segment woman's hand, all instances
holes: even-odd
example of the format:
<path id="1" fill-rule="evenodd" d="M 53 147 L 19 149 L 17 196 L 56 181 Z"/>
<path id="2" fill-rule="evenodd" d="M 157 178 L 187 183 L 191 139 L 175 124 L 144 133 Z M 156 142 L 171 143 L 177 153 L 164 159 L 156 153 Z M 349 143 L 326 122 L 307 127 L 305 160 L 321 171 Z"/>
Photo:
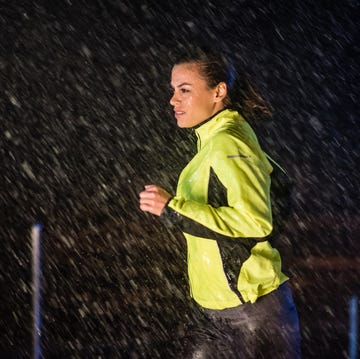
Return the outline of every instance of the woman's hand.
<path id="1" fill-rule="evenodd" d="M 164 208 L 171 197 L 171 195 L 165 190 L 155 185 L 145 185 L 145 190 L 139 194 L 140 198 L 140 208 L 142 211 L 151 213 L 155 215 L 160 216 Z"/>

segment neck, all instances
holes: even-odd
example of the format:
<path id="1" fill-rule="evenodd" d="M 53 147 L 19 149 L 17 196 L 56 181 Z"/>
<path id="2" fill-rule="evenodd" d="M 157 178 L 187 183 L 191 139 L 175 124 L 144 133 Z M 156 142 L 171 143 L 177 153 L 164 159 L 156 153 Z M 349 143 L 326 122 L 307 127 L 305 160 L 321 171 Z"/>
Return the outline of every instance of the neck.
<path id="1" fill-rule="evenodd" d="M 223 107 L 221 109 L 216 112 L 208 118 L 203 121 L 195 126 L 194 125 L 193 129 L 197 129 L 198 128 L 204 124 L 209 121 L 213 118 L 218 114 L 227 108 Z"/>

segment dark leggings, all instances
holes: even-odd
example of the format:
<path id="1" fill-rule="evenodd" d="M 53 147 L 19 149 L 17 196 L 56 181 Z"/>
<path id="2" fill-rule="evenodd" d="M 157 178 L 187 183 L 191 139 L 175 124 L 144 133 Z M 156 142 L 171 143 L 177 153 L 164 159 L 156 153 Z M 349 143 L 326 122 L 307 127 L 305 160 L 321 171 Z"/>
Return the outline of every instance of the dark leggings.
<path id="1" fill-rule="evenodd" d="M 177 357 L 181 358 L 218 358 L 244 358 L 248 359 L 255 358 L 297 359 L 301 357 L 300 342 L 300 336 L 298 316 L 291 292 L 286 282 L 276 290 L 258 299 L 254 304 L 246 303 L 237 307 L 221 310 L 213 310 L 200 308 L 195 316 L 194 321 L 188 328 L 184 337 L 182 354 Z"/>

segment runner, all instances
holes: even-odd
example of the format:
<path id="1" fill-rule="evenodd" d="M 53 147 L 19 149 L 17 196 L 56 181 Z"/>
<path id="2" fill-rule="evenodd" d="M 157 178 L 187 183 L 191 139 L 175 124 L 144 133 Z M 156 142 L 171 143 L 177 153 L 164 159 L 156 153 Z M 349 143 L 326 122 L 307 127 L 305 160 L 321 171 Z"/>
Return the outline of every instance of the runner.
<path id="1" fill-rule="evenodd" d="M 194 128 L 197 136 L 197 153 L 184 169 L 179 178 L 176 194 L 172 195 L 158 185 L 148 184 L 140 195 L 140 210 L 162 217 L 167 223 L 175 224 L 181 229 L 187 241 L 188 259 L 188 273 L 191 296 L 199 308 L 198 318 L 188 329 L 179 358 L 300 358 L 300 337 L 297 311 L 287 282 L 288 277 L 282 273 L 280 253 L 269 243 L 273 233 L 273 224 L 270 194 L 271 175 L 275 166 L 261 148 L 254 132 L 246 120 L 254 113 L 270 113 L 264 102 L 244 79 L 237 77 L 234 67 L 221 53 L 196 48 L 186 52 L 173 66 L 171 77 L 173 95 L 170 100 L 178 126 L 182 128 Z"/>

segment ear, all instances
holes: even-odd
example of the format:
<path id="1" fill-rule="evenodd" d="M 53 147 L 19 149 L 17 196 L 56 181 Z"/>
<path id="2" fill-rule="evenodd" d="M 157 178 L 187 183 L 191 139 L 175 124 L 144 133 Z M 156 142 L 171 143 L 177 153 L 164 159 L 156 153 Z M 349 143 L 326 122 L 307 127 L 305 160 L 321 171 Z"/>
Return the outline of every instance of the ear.
<path id="1" fill-rule="evenodd" d="M 227 86 L 225 82 L 220 82 L 216 87 L 215 98 L 215 102 L 220 102 L 224 100 L 227 95 Z"/>

